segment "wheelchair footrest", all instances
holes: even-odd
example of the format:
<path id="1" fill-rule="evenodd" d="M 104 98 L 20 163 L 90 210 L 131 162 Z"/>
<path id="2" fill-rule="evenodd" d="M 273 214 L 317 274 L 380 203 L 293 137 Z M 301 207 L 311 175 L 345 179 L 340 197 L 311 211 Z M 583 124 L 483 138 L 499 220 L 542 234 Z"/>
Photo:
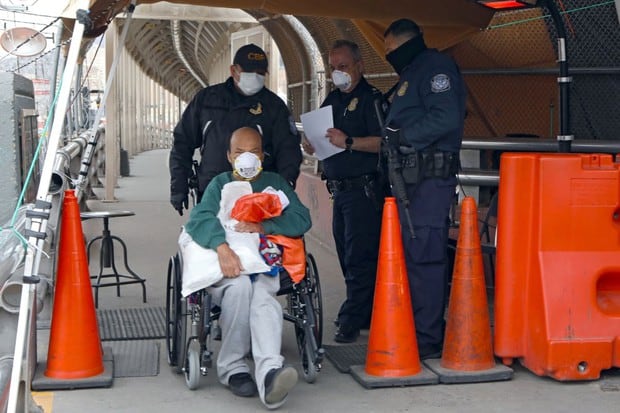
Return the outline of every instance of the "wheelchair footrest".
<path id="1" fill-rule="evenodd" d="M 201 365 L 207 368 L 212 368 L 213 363 L 212 362 L 212 356 L 211 358 L 212 352 L 205 350 L 202 355 Z"/>

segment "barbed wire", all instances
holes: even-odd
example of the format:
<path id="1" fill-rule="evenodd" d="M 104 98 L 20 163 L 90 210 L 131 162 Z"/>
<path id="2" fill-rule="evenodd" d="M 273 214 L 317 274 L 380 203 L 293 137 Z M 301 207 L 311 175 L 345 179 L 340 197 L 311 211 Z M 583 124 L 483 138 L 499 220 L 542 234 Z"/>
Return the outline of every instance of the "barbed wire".
<path id="1" fill-rule="evenodd" d="M 550 15 L 546 14 L 540 16 L 512 21 L 510 22 L 498 24 L 492 26 L 488 26 L 485 31 L 501 28 L 514 25 L 522 24 L 551 17 Z M 614 4 L 615 0 L 609 0 L 599 3 L 593 4 L 586 6 L 565 10 L 562 3 L 563 11 L 560 12 L 561 15 L 568 15 L 572 13 L 580 12 L 586 10 L 609 5 Z"/>
<path id="2" fill-rule="evenodd" d="M 75 91 L 75 95 L 72 101 L 70 102 L 69 107 L 73 106 L 73 105 L 77 99 L 80 95 L 79 91 L 83 88 L 87 80 L 91 70 L 96 60 L 96 59 L 104 38 L 103 36 L 100 36 L 100 39 L 96 49 L 92 60 L 85 74 L 84 75 L 78 90 Z"/>
<path id="3" fill-rule="evenodd" d="M 46 23 L 41 22 L 27 21 L 19 20 L 4 18 L 0 18 L 0 21 L 11 23 L 18 23 L 27 24 L 44 26 Z"/>
<path id="4" fill-rule="evenodd" d="M 33 64 L 42 59 L 47 55 L 59 48 L 68 44 L 71 42 L 71 39 L 66 39 L 68 40 L 63 41 L 58 44 L 53 48 L 42 54 L 38 56 L 32 60 L 26 63 L 16 67 L 15 69 L 9 71 L 9 72 L 14 73 L 24 68 Z"/>
<path id="5" fill-rule="evenodd" d="M 53 20 L 21 43 L 12 50 L 6 55 L 0 58 L 0 62 L 1 62 L 20 48 L 29 42 L 32 38 L 38 34 L 43 34 L 41 33 L 62 18 L 59 16 L 47 16 L 40 14 L 25 12 L 20 12 L 20 13 L 37 16 L 46 17 L 54 17 L 54 20 Z M 104 9 L 99 12 L 95 15 L 89 16 L 91 22 L 101 17 L 105 17 L 106 24 L 109 24 L 114 17 L 114 15 L 110 16 L 110 11 L 122 0 L 116 0 L 111 3 Z M 18 66 L 10 72 L 16 72 L 38 61 L 56 49 L 70 42 L 69 40 L 60 43 L 60 44 L 34 59 L 22 65 Z"/>
<path id="6" fill-rule="evenodd" d="M 40 13 L 37 13 L 25 10 L 11 10 L 10 12 L 18 14 L 22 14 L 34 16 L 39 17 L 55 18 L 60 16 L 49 15 Z M 8 11 L 10 10 L 5 10 Z"/>
<path id="7" fill-rule="evenodd" d="M 13 0 L 0 0 L 0 8 L 6 9 L 11 7 L 16 8 L 25 8 L 34 6 L 40 0 L 36 0 L 24 1 L 25 0 L 20 1 L 16 4 Z M 7 2 L 11 5 L 5 5 L 5 2 Z M 13 10 L 8 10 L 11 11 Z"/>

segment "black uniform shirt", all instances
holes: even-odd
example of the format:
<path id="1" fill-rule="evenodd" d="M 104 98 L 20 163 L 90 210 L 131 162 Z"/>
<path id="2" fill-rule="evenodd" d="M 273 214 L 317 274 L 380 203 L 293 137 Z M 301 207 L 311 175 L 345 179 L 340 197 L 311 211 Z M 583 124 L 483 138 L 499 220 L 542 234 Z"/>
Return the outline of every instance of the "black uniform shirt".
<path id="1" fill-rule="evenodd" d="M 171 193 L 188 193 L 187 182 L 190 175 L 192 158 L 195 149 L 200 148 L 202 157 L 199 169 L 199 192 L 203 192 L 212 178 L 222 172 L 231 170 L 226 154 L 231 133 L 240 127 L 247 126 L 255 128 L 261 133 L 265 155 L 263 166 L 265 170 L 277 172 L 293 185 L 297 179 L 302 158 L 300 143 L 300 139 L 289 111 L 282 99 L 265 87 L 253 96 L 243 96 L 235 89 L 233 80 L 231 76 L 226 82 L 207 87 L 198 92 L 188 105 L 174 131 L 174 143 L 170 155 Z"/>
<path id="2" fill-rule="evenodd" d="M 461 145 L 464 124 L 466 95 L 464 83 L 456 63 L 448 56 L 433 49 L 427 49 L 414 58 L 412 62 L 401 72 L 399 83 L 395 90 L 386 121 L 386 125 L 401 130 L 401 138 L 418 150 L 422 150 L 434 145 L 437 150 L 452 152 L 459 152 Z"/>
<path id="3" fill-rule="evenodd" d="M 329 94 L 321 106 L 332 105 L 334 127 L 343 131 L 346 135 L 357 139 L 370 136 L 381 136 L 381 130 L 374 107 L 374 100 L 379 99 L 381 103 L 383 100 L 381 92 L 372 86 L 362 77 L 357 86 L 350 93 L 343 93 L 337 88 Z M 341 179 L 376 173 L 378 161 L 378 153 L 345 150 L 328 158 L 324 159 L 324 174 L 329 179 Z"/>

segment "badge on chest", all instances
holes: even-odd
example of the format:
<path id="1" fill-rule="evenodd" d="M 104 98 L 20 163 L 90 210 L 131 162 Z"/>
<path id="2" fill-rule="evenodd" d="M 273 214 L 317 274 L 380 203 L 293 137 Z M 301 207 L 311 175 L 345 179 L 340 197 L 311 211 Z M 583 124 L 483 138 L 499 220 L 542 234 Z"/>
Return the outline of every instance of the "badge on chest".
<path id="1" fill-rule="evenodd" d="M 259 103 L 257 103 L 256 107 L 252 108 L 249 109 L 249 112 L 254 115 L 258 115 L 262 114 L 262 105 L 259 101 Z"/>
<path id="2" fill-rule="evenodd" d="M 347 111 L 352 112 L 356 110 L 357 106 L 359 101 L 357 97 L 354 97 L 350 102 L 348 106 L 347 107 Z"/>

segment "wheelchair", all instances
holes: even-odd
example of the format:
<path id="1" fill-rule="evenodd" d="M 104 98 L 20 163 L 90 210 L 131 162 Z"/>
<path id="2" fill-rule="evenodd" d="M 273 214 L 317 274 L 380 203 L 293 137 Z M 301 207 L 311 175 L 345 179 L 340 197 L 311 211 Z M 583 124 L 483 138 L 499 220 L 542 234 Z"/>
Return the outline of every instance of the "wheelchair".
<path id="1" fill-rule="evenodd" d="M 216 323 L 221 311 L 217 306 L 212 305 L 210 295 L 205 288 L 182 298 L 182 256 L 179 252 L 170 258 L 167 273 L 166 306 L 166 339 L 168 363 L 177 374 L 184 373 L 187 386 L 191 391 L 198 387 L 201 376 L 206 376 L 208 369 L 212 367 L 213 352 L 211 343 L 217 336 L 219 327 Z M 304 380 L 309 383 L 314 383 L 321 368 L 324 352 L 322 347 L 323 317 L 321 288 L 315 259 L 310 253 L 306 253 L 306 265 L 305 278 L 295 285 L 285 270 L 280 271 L 280 287 L 277 296 L 286 296 L 286 304 L 283 310 L 283 318 L 293 323 L 302 367 Z"/>

